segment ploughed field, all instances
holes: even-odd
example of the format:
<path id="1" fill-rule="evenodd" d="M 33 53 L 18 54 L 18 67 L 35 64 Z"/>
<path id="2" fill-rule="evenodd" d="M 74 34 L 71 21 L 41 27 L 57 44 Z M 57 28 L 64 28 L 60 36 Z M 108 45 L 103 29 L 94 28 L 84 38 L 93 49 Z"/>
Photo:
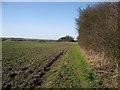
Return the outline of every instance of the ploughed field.
<path id="1" fill-rule="evenodd" d="M 89 64 L 84 58 L 80 52 L 79 47 L 76 43 L 48 42 L 41 42 L 21 41 L 16 41 L 14 42 L 10 41 L 6 41 L 1 45 L 3 45 L 2 50 L 2 71 L 3 69 L 2 76 L 2 81 L 3 89 L 12 88 L 40 88 L 38 87 L 47 88 L 54 87 L 58 88 L 67 87 L 101 87 L 102 85 L 100 80 L 99 82 L 99 77 L 95 71 L 93 70 Z"/>

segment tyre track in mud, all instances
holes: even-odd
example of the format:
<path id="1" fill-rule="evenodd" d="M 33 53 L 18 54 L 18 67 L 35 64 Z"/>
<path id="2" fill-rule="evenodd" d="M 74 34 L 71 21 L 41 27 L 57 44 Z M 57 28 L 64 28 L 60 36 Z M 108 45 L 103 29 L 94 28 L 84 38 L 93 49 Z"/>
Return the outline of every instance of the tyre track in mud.
<path id="1" fill-rule="evenodd" d="M 33 88 L 37 86 L 41 86 L 42 81 L 47 72 L 48 72 L 55 61 L 57 60 L 66 53 L 67 50 L 61 52 L 59 54 L 53 57 L 52 59 L 49 60 L 49 62 L 44 65 L 43 68 L 42 68 L 38 71 L 38 75 L 34 77 L 28 79 L 24 85 L 21 85 L 21 87 L 24 87 L 24 88 Z M 32 78 L 34 78 L 33 80 Z M 31 81 L 30 83 L 29 81 Z M 31 80 L 32 80 L 32 81 Z M 29 83 L 28 83 L 29 82 Z"/>
<path id="2" fill-rule="evenodd" d="M 54 57 L 52 57 L 54 58 L 50 60 L 45 66 L 43 70 L 42 72 L 41 70 L 41 72 L 38 79 L 39 82 L 38 83 L 35 79 L 34 84 L 36 85 L 40 85 L 42 81 L 42 77 L 46 75 L 44 74 L 47 73 L 50 69 L 50 68 L 54 62 L 60 58 L 60 56 L 62 56 L 64 52 L 61 52 L 61 53 Z"/>

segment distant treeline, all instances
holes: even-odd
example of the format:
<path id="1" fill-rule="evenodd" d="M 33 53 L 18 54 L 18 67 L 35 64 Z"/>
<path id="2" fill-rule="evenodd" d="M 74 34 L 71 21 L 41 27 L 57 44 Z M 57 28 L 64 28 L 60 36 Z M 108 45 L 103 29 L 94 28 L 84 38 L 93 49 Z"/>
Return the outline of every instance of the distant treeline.
<path id="1" fill-rule="evenodd" d="M 32 41 L 45 42 L 55 42 L 57 40 L 47 40 L 43 39 L 45 40 L 41 39 L 33 39 L 21 38 L 2 38 L 2 41 Z"/>
<path id="2" fill-rule="evenodd" d="M 75 42 L 74 38 L 68 35 L 63 37 L 62 37 L 57 40 L 59 42 Z"/>
<path id="3" fill-rule="evenodd" d="M 20 38 L 5 38 L 7 37 L 0 38 L 2 41 L 32 41 L 45 42 L 75 42 L 74 38 L 70 36 L 66 36 L 62 37 L 57 40 L 51 40 L 47 39 L 49 40 L 45 39 L 34 39 Z"/>
<path id="4" fill-rule="evenodd" d="M 120 59 L 120 28 L 120 3 L 109 3 L 105 2 L 107 3 L 100 3 L 96 5 L 92 6 L 89 6 L 85 9 L 79 9 L 79 18 L 76 19 L 77 23 L 77 29 L 79 34 L 78 38 L 78 42 L 80 46 L 88 50 L 94 50 L 96 52 L 104 52 L 109 56 L 118 59 Z"/>

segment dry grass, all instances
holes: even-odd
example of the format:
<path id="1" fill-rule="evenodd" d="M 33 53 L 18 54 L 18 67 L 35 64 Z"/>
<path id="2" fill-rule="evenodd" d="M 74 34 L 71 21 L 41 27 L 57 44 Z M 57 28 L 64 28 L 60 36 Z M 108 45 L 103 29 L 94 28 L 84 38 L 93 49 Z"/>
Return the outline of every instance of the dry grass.
<path id="1" fill-rule="evenodd" d="M 89 50 L 89 51 L 85 49 L 81 49 L 81 51 L 86 58 L 93 66 L 101 75 L 103 80 L 103 83 L 107 86 L 105 87 L 113 88 L 117 88 L 118 86 L 118 64 L 117 60 L 113 60 L 112 58 L 106 56 L 104 52 L 96 53 L 95 51 L 91 50 Z"/>

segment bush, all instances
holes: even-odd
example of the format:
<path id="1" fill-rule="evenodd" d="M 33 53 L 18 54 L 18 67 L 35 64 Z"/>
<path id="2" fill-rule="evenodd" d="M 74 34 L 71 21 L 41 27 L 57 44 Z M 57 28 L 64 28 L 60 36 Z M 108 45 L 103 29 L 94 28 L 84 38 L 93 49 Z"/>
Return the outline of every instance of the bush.
<path id="1" fill-rule="evenodd" d="M 119 46 L 120 40 L 120 32 L 119 27 L 120 25 L 117 24 L 119 24 L 118 15 L 119 15 L 118 10 L 120 10 L 118 7 L 118 3 L 101 3 L 94 6 L 89 6 L 85 9 L 81 10 L 80 8 L 79 13 L 79 18 L 76 19 L 77 25 L 77 29 L 79 34 L 78 38 L 78 42 L 80 46 L 88 50 L 92 49 L 93 50 L 96 52 L 105 52 L 106 54 L 107 55 L 116 59 L 119 59 L 120 57 L 119 53 L 120 51 L 120 44 Z"/>

